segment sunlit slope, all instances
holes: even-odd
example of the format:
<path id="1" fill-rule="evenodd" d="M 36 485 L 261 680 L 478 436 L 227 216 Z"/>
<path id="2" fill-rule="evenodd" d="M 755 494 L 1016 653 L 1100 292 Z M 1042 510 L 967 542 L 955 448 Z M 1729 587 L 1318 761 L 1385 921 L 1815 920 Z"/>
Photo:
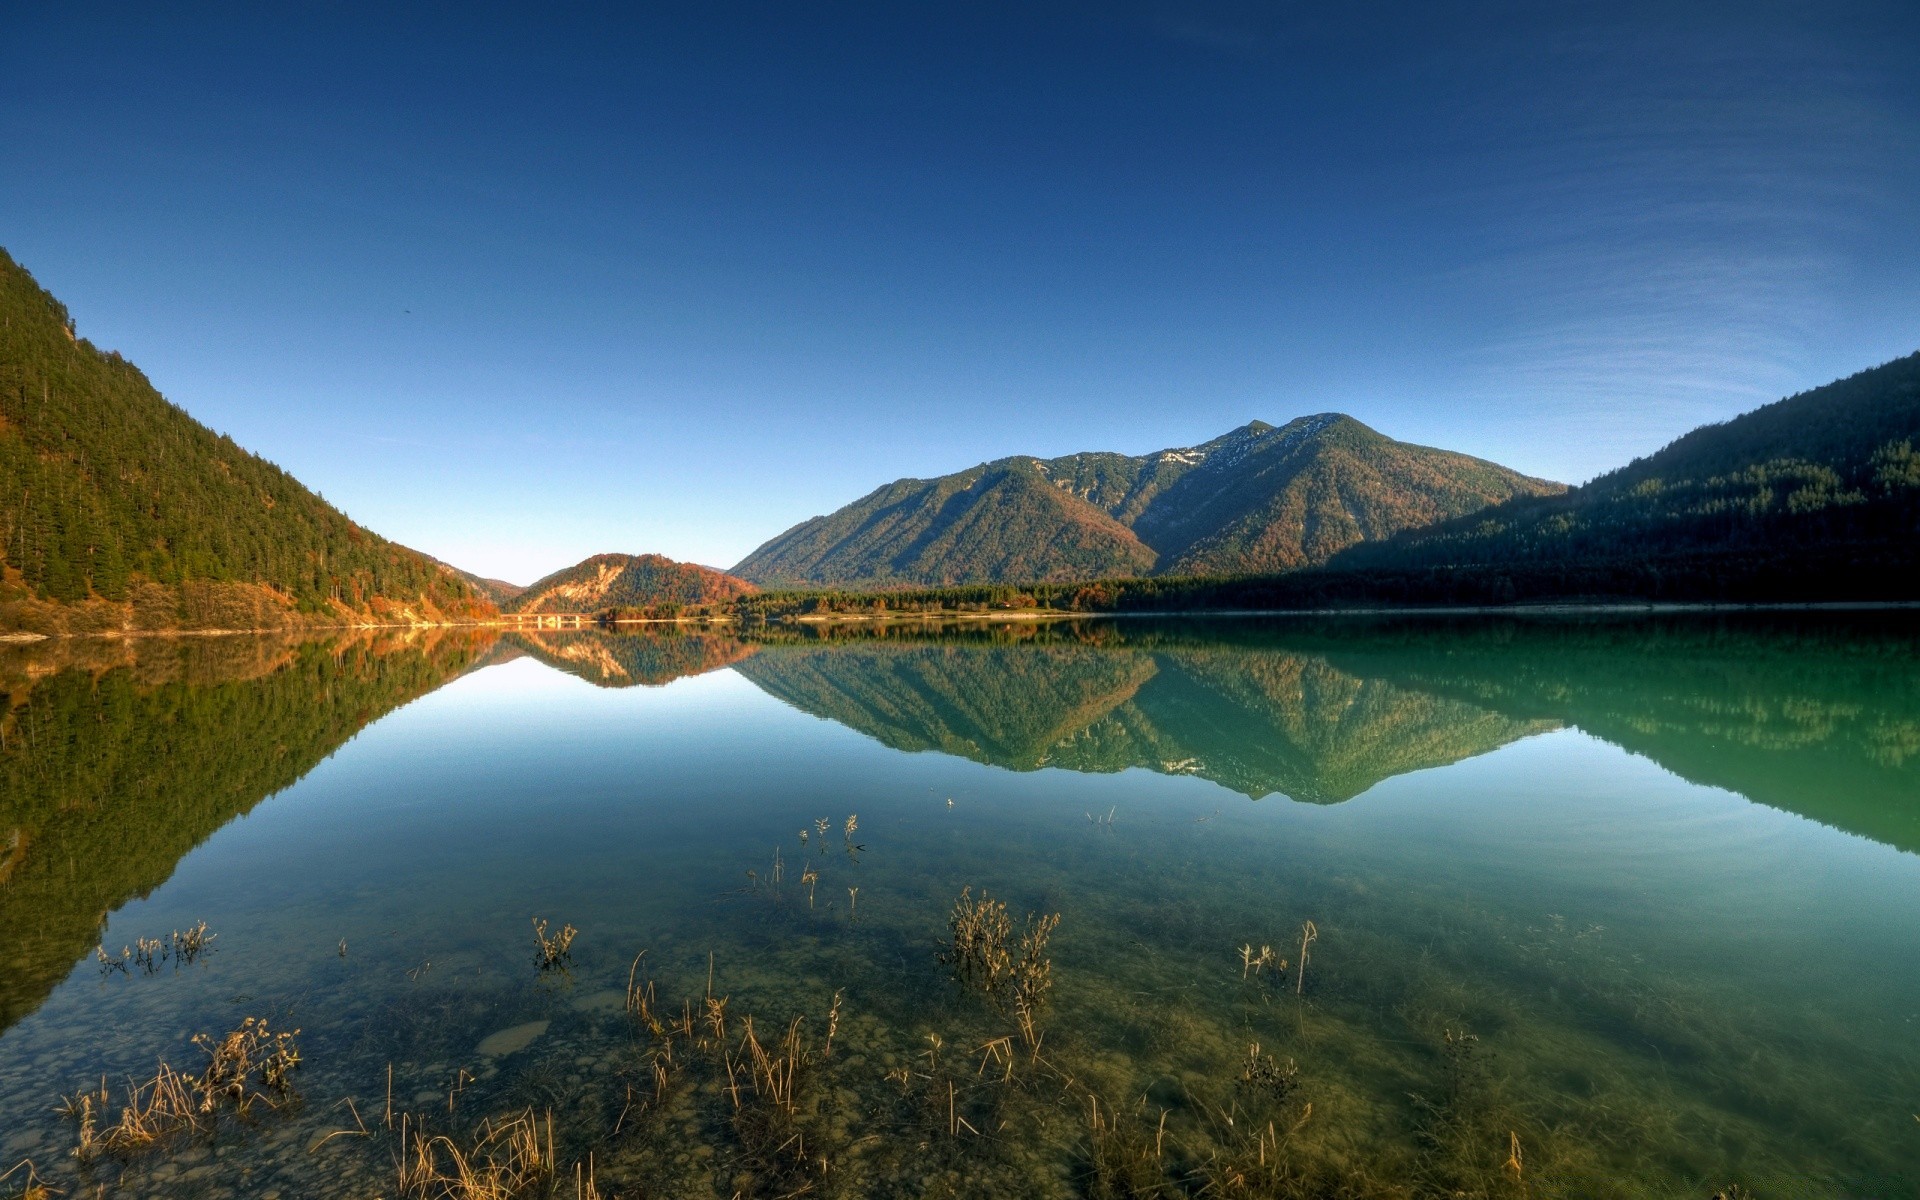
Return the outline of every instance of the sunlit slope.
<path id="1" fill-rule="evenodd" d="M 1319 563 L 1348 546 L 1525 495 L 1551 493 L 1560 487 L 1460 454 L 1396 442 L 1348 417 L 1325 413 L 1276 427 L 1257 421 L 1201 445 L 1137 456 L 1090 452 L 1049 459 L 1011 457 L 931 480 L 900 479 L 827 516 L 813 518 L 770 540 L 733 570 L 763 585 L 847 587 L 984 582 L 1053 582 L 1153 574 L 1236 574 L 1281 571 Z"/>
<path id="2" fill-rule="evenodd" d="M 284 471 L 209 429 L 160 395 L 133 364 L 76 336 L 66 309 L 0 250 L 0 627 L 52 633 L 127 628 L 267 628 L 360 621 L 428 622 L 492 612 L 493 604 L 451 569 L 362 528 Z"/>
<path id="3" fill-rule="evenodd" d="M 716 569 L 676 561 L 657 554 L 634 555 L 602 553 L 538 580 L 506 600 L 503 606 L 509 612 L 590 614 L 618 610 L 643 610 L 722 602 L 755 591 L 754 585 Z"/>

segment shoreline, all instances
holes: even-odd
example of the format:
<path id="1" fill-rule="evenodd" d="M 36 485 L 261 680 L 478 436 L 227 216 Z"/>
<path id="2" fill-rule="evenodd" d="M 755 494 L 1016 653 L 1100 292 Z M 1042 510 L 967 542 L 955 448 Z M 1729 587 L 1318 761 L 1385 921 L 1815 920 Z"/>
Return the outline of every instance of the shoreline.
<path id="1" fill-rule="evenodd" d="M 1044 609 L 825 614 L 812 613 L 771 619 L 768 624 L 832 625 L 952 622 L 1027 623 L 1097 619 L 1158 619 L 1291 617 L 1664 615 L 1748 612 L 1863 612 L 1920 610 L 1920 600 L 1894 601 L 1764 602 L 1642 602 L 1558 603 L 1468 606 L 1258 609 L 1185 609 L 1082 612 Z M 424 623 L 361 623 L 249 629 L 174 629 L 120 630 L 51 634 L 22 631 L 0 631 L 0 647 L 30 645 L 45 641 L 93 639 L 197 638 L 280 635 L 298 637 L 311 634 L 387 630 L 495 629 L 504 632 L 564 632 L 637 625 L 738 626 L 741 622 L 730 616 L 691 618 L 625 618 L 603 623 L 584 614 L 541 614 L 569 619 L 567 626 L 543 625 L 537 619 Z"/>

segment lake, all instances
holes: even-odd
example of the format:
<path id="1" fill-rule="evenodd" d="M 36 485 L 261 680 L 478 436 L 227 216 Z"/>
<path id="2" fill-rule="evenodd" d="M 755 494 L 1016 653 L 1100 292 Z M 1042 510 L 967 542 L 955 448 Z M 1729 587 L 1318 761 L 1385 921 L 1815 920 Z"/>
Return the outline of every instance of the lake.
<path id="1" fill-rule="evenodd" d="M 499 634 L 479 630 L 378 631 L 322 642 L 228 637 L 47 643 L 0 649 L 0 1024 L 0 1155 L 69 1194 L 202 1197 L 480 1195 L 483 1186 L 565 1196 L 1715 1196 L 1914 1196 L 1920 1193 L 1920 640 L 1909 613 L 1424 619 L 1092 621 L 1024 626 Z M 191 1130 L 168 1125 L 152 1084 L 164 1063 L 205 1080 L 212 1046 L 252 1017 L 297 1036 L 298 1064 L 276 1083 L 257 1069 L 233 1096 L 197 1091 Z"/>

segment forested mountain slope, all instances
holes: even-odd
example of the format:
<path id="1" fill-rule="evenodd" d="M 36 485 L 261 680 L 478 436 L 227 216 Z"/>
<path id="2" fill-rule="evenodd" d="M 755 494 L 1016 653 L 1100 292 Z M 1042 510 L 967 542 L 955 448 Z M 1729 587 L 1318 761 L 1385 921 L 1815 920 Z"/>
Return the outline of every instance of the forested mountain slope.
<path id="1" fill-rule="evenodd" d="M 682 606 L 722 602 L 756 591 L 752 584 L 712 568 L 680 562 L 656 554 L 634 555 L 612 553 L 597 555 L 540 579 L 511 598 L 504 606 L 510 612 L 594 614 L 612 612 L 664 613 Z"/>
<path id="2" fill-rule="evenodd" d="M 1532 567 L 1568 563 L 1679 563 L 1706 555 L 1737 556 L 1788 574 L 1815 558 L 1829 566 L 1911 559 L 1920 527 L 1920 353 L 1690 432 L 1663 449 L 1562 495 L 1528 498 L 1346 552 L 1332 565 L 1359 569 L 1499 566 Z"/>
<path id="3" fill-rule="evenodd" d="M 1463 455 L 1398 442 L 1340 414 L 1320 414 L 1276 427 L 1257 421 L 1201 445 L 1136 456 L 1099 452 L 1044 459 L 1015 456 L 931 480 L 898 480 L 829 515 L 805 521 L 754 551 L 733 573 L 768 586 L 835 586 L 942 585 L 972 582 L 1042 582 L 1164 574 L 1238 574 L 1280 571 L 1320 563 L 1348 546 L 1523 495 L 1549 494 L 1560 487 Z"/>
<path id="4" fill-rule="evenodd" d="M 265 628 L 360 621 L 431 621 L 490 612 L 493 606 L 450 569 L 357 525 L 281 469 L 205 427 L 160 395 L 134 365 L 77 337 L 68 311 L 0 250 L 0 628 L 54 633 L 126 628 Z"/>

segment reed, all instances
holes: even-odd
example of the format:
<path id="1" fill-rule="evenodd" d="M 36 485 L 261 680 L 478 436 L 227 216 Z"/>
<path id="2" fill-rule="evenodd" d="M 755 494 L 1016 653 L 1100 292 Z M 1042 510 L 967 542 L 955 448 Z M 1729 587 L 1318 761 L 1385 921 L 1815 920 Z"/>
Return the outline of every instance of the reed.
<path id="1" fill-rule="evenodd" d="M 396 1189 L 406 1200 L 510 1200 L 549 1190 L 556 1174 L 551 1113 L 542 1121 L 529 1108 L 507 1119 L 483 1121 L 465 1147 L 446 1135 L 432 1135 L 403 1118 L 402 1147 L 396 1161 Z"/>
<path id="2" fill-rule="evenodd" d="M 1181 1194 L 1171 1178 L 1165 1156 L 1166 1113 L 1163 1109 L 1151 1135 L 1138 1116 L 1121 1113 L 1109 1105 L 1103 1107 L 1097 1094 L 1087 1094 L 1088 1177 L 1086 1183 L 1087 1194 L 1099 1200 L 1169 1200 Z M 1144 1109 L 1146 1097 L 1142 1096 L 1139 1108 Z"/>
<path id="3" fill-rule="evenodd" d="M 23 1159 L 5 1172 L 0 1172 L 0 1184 L 16 1190 L 9 1190 L 4 1193 L 6 1200 L 49 1200 L 60 1194 L 40 1179 L 31 1159 Z M 13 1185 L 8 1183 L 23 1172 L 25 1176 Z"/>
<path id="4" fill-rule="evenodd" d="M 660 1035 L 664 1028 L 654 1009 L 656 1001 L 655 987 L 653 981 L 639 979 L 637 972 L 647 951 L 643 949 L 635 958 L 631 966 L 625 992 L 624 1010 L 656 1036 Z"/>
<path id="5" fill-rule="evenodd" d="M 83 1122 L 75 1157 L 88 1158 L 96 1151 L 123 1156 L 138 1153 L 179 1136 L 201 1132 L 204 1111 L 196 1094 L 198 1080 L 161 1062 L 153 1079 L 142 1085 L 129 1080 L 126 1098 L 120 1109 L 118 1120 L 95 1137 Z"/>
<path id="6" fill-rule="evenodd" d="M 1296 986 L 1296 995 L 1303 994 L 1305 970 L 1308 964 L 1310 946 L 1317 940 L 1318 934 L 1316 925 L 1312 920 L 1308 920 L 1302 925 L 1300 953 Z"/>

